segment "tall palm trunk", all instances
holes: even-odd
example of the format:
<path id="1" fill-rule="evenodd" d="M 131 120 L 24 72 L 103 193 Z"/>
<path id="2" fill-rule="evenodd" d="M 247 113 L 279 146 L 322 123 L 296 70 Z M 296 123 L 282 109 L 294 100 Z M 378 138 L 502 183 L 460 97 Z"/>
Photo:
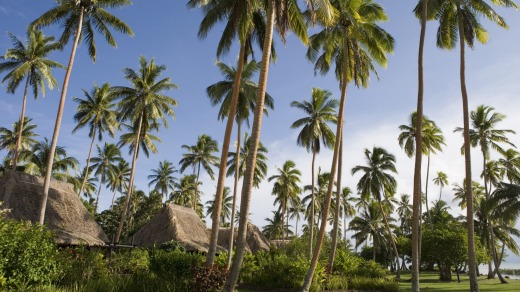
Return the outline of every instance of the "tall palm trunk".
<path id="1" fill-rule="evenodd" d="M 421 234 L 420 230 L 422 197 L 421 190 L 422 188 L 421 183 L 422 151 L 423 143 L 422 138 L 423 100 L 424 90 L 423 61 L 425 34 L 426 30 L 427 14 L 428 0 L 424 0 L 422 5 L 421 22 L 418 57 L 418 88 L 417 107 L 416 111 L 417 115 L 416 119 L 416 144 L 414 172 L 413 200 L 412 223 L 412 267 L 411 292 L 420 292 L 419 276 L 420 258 L 420 248 Z"/>
<path id="2" fill-rule="evenodd" d="M 391 229 L 389 225 L 386 213 L 383 208 L 382 203 L 380 199 L 378 199 L 378 204 L 382 213 L 386 229 L 394 254 L 394 256 L 399 260 L 399 256 L 395 241 L 392 235 Z M 400 272 L 399 261 L 397 261 L 396 264 L 396 277 L 399 281 L 400 277 Z"/>
<path id="3" fill-rule="evenodd" d="M 331 250 L 329 255 L 328 272 L 332 274 L 335 255 L 337 246 L 339 227 L 339 220 L 341 201 L 341 180 L 342 172 L 343 144 L 342 142 L 343 138 L 342 134 L 339 138 L 338 136 L 337 139 L 341 139 L 340 144 L 338 163 L 337 186 L 335 213 L 333 226 L 332 237 Z"/>
<path id="4" fill-rule="evenodd" d="M 99 198 L 101 190 L 102 184 L 100 179 L 100 183 L 99 185 L 97 194 L 95 204 L 95 213 L 97 213 L 98 205 Z"/>
<path id="5" fill-rule="evenodd" d="M 141 137 L 141 131 L 143 119 L 142 114 L 139 119 L 136 139 L 134 149 L 131 172 L 129 181 L 127 194 L 124 205 L 123 210 L 119 224 L 117 234 L 115 239 L 115 243 L 118 244 L 129 209 L 133 188 L 134 178 L 137 158 L 138 154 L 140 137 Z"/>
<path id="6" fill-rule="evenodd" d="M 88 156 L 86 164 L 84 176 L 78 195 L 81 196 L 81 192 L 82 193 L 88 176 L 89 170 L 89 166 L 92 152 L 95 139 L 96 132 L 96 128 L 94 128 L 94 132 L 93 133 L 91 142 Z"/>
<path id="7" fill-rule="evenodd" d="M 117 191 L 117 189 L 115 189 L 113 195 L 111 203 L 110 211 L 113 207 Z"/>
<path id="8" fill-rule="evenodd" d="M 241 201 L 239 226 L 238 230 L 236 252 L 232 267 L 229 275 L 224 287 L 223 291 L 228 292 L 232 292 L 237 282 L 242 263 L 245 250 L 247 225 L 254 177 L 254 172 L 256 165 L 256 159 L 260 137 L 266 89 L 271 53 L 271 49 L 275 16 L 274 9 L 274 0 L 269 0 L 267 12 L 267 20 L 263 50 L 261 68 L 259 78 L 254 117 L 250 141 L 250 150 L 246 162 L 246 170 L 244 174 Z"/>
<path id="9" fill-rule="evenodd" d="M 192 206 L 195 211 L 197 210 L 197 206 L 198 198 L 197 199 L 198 192 L 198 188 L 199 180 L 200 170 L 201 162 L 198 163 L 197 172 L 195 186 L 195 190 L 193 196 L 193 201 Z"/>
<path id="10" fill-rule="evenodd" d="M 24 125 L 25 111 L 26 107 L 27 93 L 31 76 L 31 72 L 29 72 L 26 82 L 22 104 L 22 110 L 19 123 L 19 129 L 17 134 L 17 138 L 16 145 L 14 151 L 14 158 L 12 162 L 12 171 L 15 172 L 16 170 L 17 163 L 21 144 L 22 136 Z"/>
<path id="11" fill-rule="evenodd" d="M 324 239 L 329 212 L 333 189 L 334 181 L 336 174 L 341 138 L 341 134 L 343 130 L 344 108 L 346 97 L 348 78 L 347 70 L 348 66 L 348 58 L 344 58 L 343 63 L 345 72 L 343 72 L 343 76 L 341 82 L 341 96 L 338 115 L 336 134 L 336 139 L 334 147 L 332 163 L 331 165 L 330 178 L 328 185 L 327 193 L 324 206 L 321 211 L 322 215 L 321 224 L 315 249 L 312 258 L 311 263 L 306 275 L 302 289 L 305 292 L 309 291 L 318 261 Z M 343 48 L 346 56 L 348 56 L 348 28 L 346 28 L 344 33 Z"/>
<path id="12" fill-rule="evenodd" d="M 313 153 L 311 171 L 312 182 L 311 185 L 311 213 L 309 217 L 310 234 L 308 255 L 310 259 L 311 257 L 312 259 L 312 248 L 314 236 L 314 232 L 315 210 L 315 169 L 316 147 L 313 147 Z"/>
<path id="13" fill-rule="evenodd" d="M 237 150 L 235 156 L 235 170 L 234 181 L 233 200 L 232 215 L 231 213 L 230 228 L 229 247 L 226 264 L 226 270 L 231 266 L 233 246 L 234 240 L 234 220 L 236 209 L 236 202 L 238 186 L 239 178 L 240 159 L 241 141 L 241 123 L 237 123 Z"/>
<path id="14" fill-rule="evenodd" d="M 429 179 L 430 161 L 430 153 L 428 153 L 427 160 L 427 171 L 426 175 L 425 192 L 426 207 L 429 223 L 431 231 L 432 229 L 433 231 L 433 225 L 430 212 L 429 210 L 428 199 L 428 187 Z"/>
<path id="15" fill-rule="evenodd" d="M 282 210 L 282 240 L 286 239 L 286 231 L 285 224 L 287 223 L 285 219 L 285 216 L 287 203 L 286 201 L 283 205 Z"/>
<path id="16" fill-rule="evenodd" d="M 478 292 L 479 289 L 476 272 L 477 264 L 476 266 L 474 235 L 474 222 L 473 218 L 474 214 L 473 199 L 473 194 L 471 186 L 471 150 L 469 130 L 469 113 L 468 98 L 465 81 L 465 37 L 462 12 L 460 6 L 457 6 L 457 11 L 459 22 L 460 55 L 460 79 L 463 109 L 464 138 L 465 162 L 465 168 L 466 180 L 465 178 L 467 209 L 467 221 L 468 243 L 468 258 L 470 290 L 472 292 Z"/>
<path id="17" fill-rule="evenodd" d="M 45 175 L 43 191 L 39 217 L 39 222 L 42 226 L 44 223 L 46 207 L 49 193 L 50 183 L 52 172 L 55 152 L 61 124 L 69 81 L 74 61 L 75 55 L 81 34 L 83 20 L 84 8 L 81 7 L 76 31 L 75 32 L 75 37 L 70 56 L 69 61 L 64 80 L 58 110 L 49 153 L 49 158 L 47 164 Z"/>
<path id="18" fill-rule="evenodd" d="M 343 208 L 343 239 L 345 244 L 347 243 L 346 234 L 346 209 L 344 205 Z M 344 204 L 346 203 L 345 201 Z"/>

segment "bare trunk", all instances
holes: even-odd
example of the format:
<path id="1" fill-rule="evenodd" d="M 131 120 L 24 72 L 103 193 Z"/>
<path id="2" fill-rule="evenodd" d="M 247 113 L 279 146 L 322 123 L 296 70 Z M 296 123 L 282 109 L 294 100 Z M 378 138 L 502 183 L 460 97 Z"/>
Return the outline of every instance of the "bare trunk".
<path id="1" fill-rule="evenodd" d="M 29 72 L 27 76 L 26 84 L 25 86 L 23 99 L 22 104 L 22 109 L 19 124 L 19 129 L 18 129 L 16 145 L 14 151 L 14 157 L 12 163 L 12 172 L 16 172 L 17 163 L 21 145 L 22 135 L 24 127 L 25 110 L 26 108 L 27 93 L 31 76 L 31 72 Z"/>
<path id="2" fill-rule="evenodd" d="M 274 11 L 274 0 L 268 1 L 266 32 L 264 42 L 262 59 L 257 92 L 256 103 L 254 114 L 254 119 L 251 133 L 250 150 L 246 162 L 246 170 L 244 174 L 243 185 L 241 199 L 240 216 L 237 240 L 236 252 L 229 275 L 224 287 L 223 291 L 228 292 L 233 292 L 237 282 L 241 267 L 245 250 L 246 240 L 246 235 L 251 197 L 254 179 L 254 172 L 256 165 L 256 159 L 260 137 L 266 89 L 271 53 L 271 49 L 273 32 L 275 16 Z"/>
<path id="3" fill-rule="evenodd" d="M 129 181 L 127 194 L 124 205 L 122 214 L 121 215 L 121 219 L 119 223 L 117 234 L 115 239 L 115 243 L 118 244 L 120 239 L 123 228 L 129 209 L 133 188 L 135 172 L 136 164 L 139 148 L 139 143 L 141 135 L 141 129 L 143 120 L 143 116 L 140 116 L 139 121 L 137 134 L 134 149 L 131 172 Z"/>
<path id="4" fill-rule="evenodd" d="M 95 213 L 97 213 L 98 205 L 99 198 L 101 190 L 102 184 L 100 179 L 100 183 L 99 185 L 97 194 L 95 204 Z"/>
<path id="5" fill-rule="evenodd" d="M 315 162 L 316 154 L 315 147 L 313 147 L 313 153 L 311 171 L 312 182 L 311 183 L 311 213 L 309 217 L 310 234 L 308 255 L 310 259 L 311 257 L 312 259 L 312 248 L 314 236 L 314 231 L 315 209 L 315 192 L 314 194 L 315 188 Z"/>
<path id="6" fill-rule="evenodd" d="M 422 6 L 420 35 L 418 57 L 418 88 L 416 126 L 416 144 L 414 172 L 413 197 L 412 230 L 412 260 L 411 264 L 412 268 L 411 292 L 420 292 L 419 274 L 420 262 L 420 249 L 421 235 L 420 231 L 422 196 L 421 191 L 422 187 L 421 185 L 422 149 L 423 145 L 422 136 L 423 102 L 424 87 L 423 62 L 424 45 L 427 19 L 427 14 L 428 0 L 424 0 Z"/>
<path id="7" fill-rule="evenodd" d="M 44 224 L 46 207 L 48 198 L 53 165 L 55 152 L 61 124 L 69 81 L 74 61 L 75 55 L 81 34 L 81 32 L 83 21 L 84 8 L 81 6 L 77 29 L 75 33 L 75 37 L 70 56 L 69 61 L 64 80 L 57 115 L 51 143 L 45 176 L 43 189 L 43 193 L 40 210 L 39 218 L 39 222 L 42 226 Z"/>
<path id="8" fill-rule="evenodd" d="M 395 257 L 399 258 L 399 256 L 397 248 L 394 239 L 392 235 L 391 229 L 388 222 L 386 213 L 383 208 L 382 203 L 379 199 L 378 203 L 383 216 L 383 218 L 388 235 L 391 244 Z M 396 272 L 397 272 L 396 277 L 399 281 L 400 277 L 400 272 L 399 261 L 397 261 L 397 265 Z"/>
<path id="9" fill-rule="evenodd" d="M 346 71 L 348 67 L 348 58 L 344 58 L 343 64 L 345 71 L 342 75 L 341 86 L 341 96 L 338 115 L 335 146 L 334 144 L 333 159 L 331 165 L 330 178 L 328 186 L 326 198 L 321 213 L 322 216 L 320 229 L 318 234 L 316 246 L 314 250 L 310 266 L 307 272 L 302 289 L 305 292 L 309 291 L 314 275 L 315 270 L 317 266 L 318 260 L 320 254 L 326 230 L 327 220 L 329 212 L 333 189 L 339 155 L 341 136 L 343 129 L 344 110 L 346 97 L 348 79 L 348 75 Z M 348 57 L 348 48 L 347 44 L 348 38 L 348 32 L 345 30 L 343 42 L 343 49 Z"/>
<path id="10" fill-rule="evenodd" d="M 197 199 L 198 191 L 199 178 L 200 172 L 200 167 L 201 163 L 199 161 L 198 165 L 196 179 L 195 186 L 195 190 L 193 195 L 193 199 L 192 206 L 195 211 L 197 211 L 197 207 L 198 197 Z M 219 213 L 219 217 L 220 219 L 220 215 Z"/>
<path id="11" fill-rule="evenodd" d="M 234 220 L 236 209 L 236 202 L 238 186 L 239 178 L 240 159 L 241 145 L 241 123 L 237 123 L 237 148 L 235 158 L 235 174 L 234 181 L 233 200 L 233 204 L 231 217 L 230 224 L 230 230 L 229 247 L 226 264 L 226 269 L 230 269 L 232 258 L 232 254 L 234 242 Z"/>
<path id="12" fill-rule="evenodd" d="M 334 262 L 337 245 L 338 238 L 339 224 L 339 219 L 341 200 L 341 179 L 342 171 L 343 145 L 342 140 L 344 140 L 340 132 L 340 137 L 336 138 L 341 140 L 340 143 L 338 163 L 337 185 L 335 217 L 334 218 L 332 237 L 331 250 L 329 256 L 328 271 L 331 275 L 333 271 L 333 266 Z"/>
<path id="13" fill-rule="evenodd" d="M 425 187 L 425 191 L 426 207 L 428 218 L 431 231 L 432 229 L 433 231 L 433 225 L 430 212 L 429 210 L 428 201 L 428 184 L 429 178 L 430 160 L 430 153 L 428 153 L 427 160 L 427 170 Z"/>
<path id="14" fill-rule="evenodd" d="M 81 192 L 82 193 L 89 173 L 89 165 L 91 157 L 93 147 L 95 139 L 96 132 L 96 128 L 94 128 L 94 133 L 93 131 L 91 143 L 87 160 L 86 165 L 84 172 L 84 176 L 78 195 L 81 196 Z"/>
<path id="15" fill-rule="evenodd" d="M 115 188 L 113 195 L 111 203 L 111 205 L 110 209 L 113 209 L 113 207 L 117 191 Z"/>
<path id="16" fill-rule="evenodd" d="M 460 78 L 463 109 L 464 138 L 465 162 L 465 178 L 467 209 L 468 254 L 468 262 L 469 270 L 468 272 L 471 292 L 478 292 L 479 289 L 476 272 L 476 267 L 474 235 L 474 222 L 473 218 L 474 214 L 473 201 L 473 195 L 471 185 L 472 178 L 471 175 L 471 149 L 469 131 L 469 113 L 468 98 L 465 81 L 465 39 L 464 26 L 462 20 L 462 13 L 460 8 L 458 5 L 457 10 L 459 21 L 460 56 Z"/>

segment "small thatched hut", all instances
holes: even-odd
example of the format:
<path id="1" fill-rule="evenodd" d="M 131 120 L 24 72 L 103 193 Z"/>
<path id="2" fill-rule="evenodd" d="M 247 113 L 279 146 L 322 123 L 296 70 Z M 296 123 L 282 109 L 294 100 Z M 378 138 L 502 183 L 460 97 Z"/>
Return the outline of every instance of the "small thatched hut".
<path id="1" fill-rule="evenodd" d="M 84 245 L 95 246 L 104 245 L 109 241 L 106 235 L 101 228 L 95 221 L 85 207 L 78 196 L 73 190 L 72 185 L 64 182 L 55 181 L 51 181 L 45 219 L 45 223 L 49 229 L 53 231 L 57 236 L 57 243 L 65 245 Z M 6 171 L 4 175 L 0 180 L 0 201 L 4 201 L 3 208 L 12 210 L 6 214 L 7 218 L 19 220 L 28 220 L 32 222 L 38 222 L 39 218 L 39 213 L 43 191 L 43 178 L 30 175 L 23 173 Z"/>
<path id="2" fill-rule="evenodd" d="M 209 245 L 209 239 L 206 233 L 206 226 L 202 220 L 193 209 L 173 204 L 167 204 L 147 223 L 133 235 L 132 241 L 134 245 L 141 246 L 151 246 L 174 240 L 184 246 L 187 251 L 207 252 Z"/>
<path id="3" fill-rule="evenodd" d="M 245 248 L 247 252 L 255 253 L 259 251 L 268 251 L 270 246 L 269 242 L 265 236 L 259 229 L 258 227 L 248 222 L 246 237 L 246 246 Z M 218 238 L 218 245 L 224 247 L 227 251 L 229 248 L 230 228 L 220 228 Z M 236 243 L 236 239 L 238 228 L 235 228 L 234 237 L 234 247 Z"/>

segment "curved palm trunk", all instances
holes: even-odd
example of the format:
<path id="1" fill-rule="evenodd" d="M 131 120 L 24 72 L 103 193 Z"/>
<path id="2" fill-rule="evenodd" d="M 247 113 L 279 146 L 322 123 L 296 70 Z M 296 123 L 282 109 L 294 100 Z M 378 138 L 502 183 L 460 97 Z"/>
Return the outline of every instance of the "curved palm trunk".
<path id="1" fill-rule="evenodd" d="M 192 206 L 195 211 L 197 211 L 198 201 L 197 194 L 198 196 L 198 186 L 199 182 L 200 168 L 201 163 L 199 162 L 198 164 L 196 180 L 195 185 L 195 190 L 193 196 L 193 201 Z M 219 216 L 220 218 L 220 213 Z"/>
<path id="2" fill-rule="evenodd" d="M 345 244 L 347 243 L 346 234 L 346 209 L 344 205 L 343 210 L 343 239 Z"/>
<path id="3" fill-rule="evenodd" d="M 413 201 L 412 224 L 412 268 L 411 291 L 416 292 L 420 291 L 419 277 L 420 257 L 420 248 L 421 234 L 420 230 L 421 218 L 421 207 L 422 203 L 421 184 L 422 150 L 423 144 L 422 133 L 424 82 L 423 69 L 423 59 L 425 35 L 426 30 L 427 14 L 428 0 L 424 0 L 422 5 L 421 24 L 418 58 L 418 88 L 417 107 L 416 111 L 417 115 L 416 134 L 416 144 L 414 172 Z"/>
<path id="4" fill-rule="evenodd" d="M 95 139 L 96 132 L 96 128 L 94 128 L 94 132 L 93 133 L 91 142 L 88 156 L 85 169 L 84 177 L 78 195 L 81 196 L 81 194 L 83 191 L 88 175 L 89 169 L 89 165 L 91 157 L 93 147 Z"/>
<path id="5" fill-rule="evenodd" d="M 457 6 L 457 11 L 459 22 L 460 55 L 460 79 L 463 109 L 464 138 L 465 162 L 465 171 L 466 177 L 465 184 L 466 188 L 467 214 L 468 250 L 468 258 L 470 290 L 472 292 L 478 292 L 479 289 L 476 272 L 477 265 L 476 265 L 474 241 L 474 222 L 473 218 L 474 214 L 473 201 L 473 195 L 471 185 L 471 149 L 469 131 L 469 113 L 468 98 L 465 81 L 465 49 L 464 28 L 462 12 L 460 6 Z"/>
<path id="6" fill-rule="evenodd" d="M 378 200 L 378 204 L 380 208 L 381 213 L 382 211 L 383 218 L 388 235 L 394 254 L 396 258 L 399 259 L 399 255 L 398 252 L 394 239 L 392 235 L 391 229 L 389 225 L 386 213 L 383 208 L 381 200 Z M 400 277 L 400 271 L 399 262 L 397 259 L 396 265 L 396 277 L 399 281 Z"/>
<path id="7" fill-rule="evenodd" d="M 115 189 L 113 195 L 111 203 L 111 205 L 110 209 L 113 209 L 115 199 L 117 191 L 117 189 Z"/>
<path id="8" fill-rule="evenodd" d="M 24 93 L 22 105 L 22 109 L 19 124 L 19 129 L 18 131 L 16 145 L 14 151 L 14 157 L 12 163 L 12 171 L 15 172 L 16 170 L 17 163 L 21 144 L 23 128 L 24 128 L 24 122 L 26 105 L 27 95 L 31 74 L 30 71 L 27 77 Z"/>
<path id="9" fill-rule="evenodd" d="M 433 230 L 433 225 L 430 212 L 429 213 L 428 196 L 428 185 L 429 179 L 430 161 L 430 153 L 428 153 L 427 160 L 427 169 L 426 178 L 425 189 L 425 193 L 426 207 L 430 229 Z"/>
<path id="10" fill-rule="evenodd" d="M 55 125 L 49 153 L 49 157 L 46 169 L 43 189 L 43 193 L 39 217 L 39 222 L 42 226 L 44 224 L 45 214 L 51 179 L 55 152 L 61 124 L 69 81 L 74 61 L 75 55 L 81 34 L 83 20 L 84 8 L 81 7 L 76 31 L 75 32 L 75 37 L 70 56 L 69 61 L 64 80 Z"/>
<path id="11" fill-rule="evenodd" d="M 237 71 L 234 82 L 232 99 L 227 122 L 222 150 L 217 187 L 215 202 L 215 208 L 212 220 L 212 229 L 210 239 L 210 244 L 206 261 L 206 265 L 209 266 L 213 264 L 216 251 L 217 242 L 218 238 L 219 218 L 221 211 L 222 200 L 224 187 L 225 179 L 230 140 L 238 99 L 242 73 L 245 59 L 245 47 L 243 43 L 240 46 L 239 58 Z M 238 148 L 237 153 L 240 152 L 240 148 Z"/>
<path id="12" fill-rule="evenodd" d="M 132 166 L 131 171 L 127 194 L 124 205 L 123 210 L 119 224 L 117 234 L 115 239 L 115 243 L 118 244 L 120 239 L 123 228 L 129 209 L 133 188 L 134 178 L 137 158 L 138 154 L 140 137 L 141 137 L 141 132 L 143 117 L 141 114 L 139 121 L 137 132 L 132 162 Z"/>
<path id="13" fill-rule="evenodd" d="M 334 219 L 332 237 L 331 250 L 329 256 L 328 268 L 327 272 L 332 274 L 333 270 L 333 266 L 334 262 L 337 245 L 338 238 L 339 224 L 339 219 L 341 200 L 341 177 L 342 173 L 343 143 L 343 135 L 337 138 L 341 140 L 340 145 L 338 163 L 337 186 L 335 215 Z"/>
<path id="14" fill-rule="evenodd" d="M 315 162 L 316 154 L 315 147 L 313 147 L 313 153 L 311 171 L 312 182 L 311 185 L 311 213 L 309 219 L 310 232 L 309 247 L 308 254 L 309 258 L 312 258 L 312 248 L 314 236 L 314 232 L 315 210 Z"/>
<path id="15" fill-rule="evenodd" d="M 98 205 L 99 198 L 101 190 L 102 184 L 100 179 L 100 183 L 99 185 L 97 194 L 95 204 L 95 213 L 97 213 Z"/>
<path id="16" fill-rule="evenodd" d="M 266 30 L 263 49 L 261 68 L 259 78 L 257 95 L 256 100 L 256 105 L 254 113 L 254 119 L 251 134 L 250 151 L 247 158 L 246 169 L 243 180 L 243 185 L 241 199 L 240 216 L 237 240 L 236 253 L 230 273 L 224 287 L 223 291 L 228 292 L 232 292 L 237 282 L 242 263 L 245 250 L 247 225 L 248 221 L 250 203 L 252 190 L 253 186 L 254 172 L 256 165 L 256 159 L 260 137 L 266 89 L 271 53 L 271 49 L 275 16 L 274 13 L 274 0 L 268 2 Z"/>
<path id="17" fill-rule="evenodd" d="M 235 157 L 235 174 L 234 179 L 233 202 L 233 206 L 230 223 L 230 230 L 229 247 L 226 264 L 226 270 L 231 266 L 233 246 L 234 240 L 234 220 L 236 208 L 236 202 L 238 186 L 239 178 L 240 155 L 241 149 L 241 123 L 237 123 L 237 149 Z"/>
<path id="18" fill-rule="evenodd" d="M 330 174 L 331 179 L 329 181 L 325 203 L 321 210 L 322 216 L 320 229 L 318 234 L 316 246 L 312 258 L 311 263 L 306 275 L 303 286 L 301 291 L 307 292 L 310 288 L 318 261 L 326 230 L 327 220 L 329 212 L 333 189 L 334 182 L 334 178 L 336 175 L 339 153 L 341 137 L 343 130 L 344 108 L 346 97 L 348 79 L 348 75 L 345 71 L 341 83 L 341 96 L 338 114 L 336 133 L 336 139 L 334 147 L 333 156 Z M 347 44 L 348 38 L 348 32 L 345 30 L 343 44 L 345 52 L 348 52 L 348 48 Z M 348 58 L 344 58 L 344 69 L 348 68 Z M 346 53 L 347 57 L 348 53 Z"/>

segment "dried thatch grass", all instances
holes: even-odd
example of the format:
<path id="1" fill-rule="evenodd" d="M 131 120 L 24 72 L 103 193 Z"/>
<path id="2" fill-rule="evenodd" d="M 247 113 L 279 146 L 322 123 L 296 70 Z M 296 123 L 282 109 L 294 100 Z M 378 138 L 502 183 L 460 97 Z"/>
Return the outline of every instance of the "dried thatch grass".
<path id="1" fill-rule="evenodd" d="M 132 241 L 134 245 L 141 246 L 151 246 L 174 240 L 178 242 L 189 251 L 207 252 L 209 245 L 209 239 L 206 233 L 206 226 L 202 220 L 193 209 L 173 204 L 167 204 L 145 225 L 133 235 Z"/>
<path id="2" fill-rule="evenodd" d="M 46 226 L 57 235 L 56 243 L 66 245 L 104 245 L 109 240 L 101 228 L 94 220 L 91 215 L 84 206 L 77 194 L 75 194 L 71 185 L 65 182 L 51 181 L 47 205 L 45 221 Z M 39 218 L 39 211 L 41 203 L 41 197 L 43 193 L 43 178 L 30 175 L 23 173 L 6 171 L 3 177 L 0 178 L 0 200 L 4 202 L 2 208 L 11 209 L 5 216 L 17 220 L 28 220 L 32 222 L 38 222 Z"/>
<path id="3" fill-rule="evenodd" d="M 291 241 L 292 240 L 270 240 L 271 245 L 272 245 L 277 248 L 283 248 L 287 246 Z"/>
<path id="4" fill-rule="evenodd" d="M 260 231 L 258 227 L 250 223 L 248 223 L 246 235 L 246 245 L 245 250 L 248 252 L 255 253 L 259 251 L 265 251 L 269 250 L 270 246 L 269 242 L 262 232 Z M 218 245 L 224 247 L 227 251 L 229 248 L 230 228 L 220 228 L 218 238 Z M 236 237 L 238 232 L 238 228 L 235 228 L 234 237 L 234 246 L 236 246 Z"/>

